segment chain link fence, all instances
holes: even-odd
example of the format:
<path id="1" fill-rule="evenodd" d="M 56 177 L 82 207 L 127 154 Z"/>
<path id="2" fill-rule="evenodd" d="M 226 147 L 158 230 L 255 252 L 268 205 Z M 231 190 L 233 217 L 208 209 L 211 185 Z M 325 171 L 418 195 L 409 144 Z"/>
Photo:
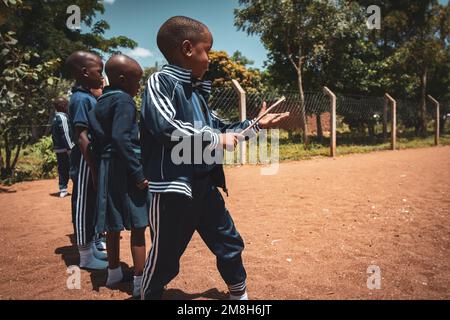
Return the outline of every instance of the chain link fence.
<path id="1" fill-rule="evenodd" d="M 264 100 L 268 107 L 282 96 L 286 96 L 286 101 L 276 107 L 273 112 L 290 112 L 290 116 L 281 127 L 287 132 L 288 142 L 302 142 L 299 134 L 305 126 L 302 121 L 305 121 L 308 136 L 311 140 L 325 145 L 329 144 L 330 128 L 330 113 L 331 109 L 330 98 L 322 92 L 305 92 L 303 107 L 298 92 L 283 92 L 246 93 L 246 112 L 247 118 L 256 118 Z M 343 145 L 384 143 L 390 134 L 392 116 L 390 107 L 385 108 L 386 101 L 384 97 L 356 95 L 347 95 L 337 94 L 336 101 L 337 145 Z M 419 112 L 421 101 L 417 99 L 397 99 L 397 131 L 399 137 L 410 137 L 419 136 L 420 119 Z M 213 90 L 210 100 L 210 106 L 220 117 L 231 122 L 239 120 L 239 96 L 233 88 Z M 426 116 L 427 127 L 429 135 L 433 134 L 434 118 L 434 106 L 427 101 Z M 449 111 L 448 104 L 441 104 L 441 133 L 445 132 L 446 121 Z"/>

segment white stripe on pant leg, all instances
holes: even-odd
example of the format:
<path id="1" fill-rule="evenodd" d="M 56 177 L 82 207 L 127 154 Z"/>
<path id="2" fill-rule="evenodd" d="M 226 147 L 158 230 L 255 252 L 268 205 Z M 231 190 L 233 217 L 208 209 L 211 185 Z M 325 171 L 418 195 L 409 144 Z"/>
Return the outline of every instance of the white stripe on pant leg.
<path id="1" fill-rule="evenodd" d="M 154 222 L 153 222 L 155 230 L 154 233 L 154 241 L 152 244 L 151 257 L 149 257 L 149 263 L 146 267 L 145 273 L 145 280 L 142 284 L 142 294 L 141 296 L 144 300 L 145 292 L 150 285 L 151 281 L 155 268 L 157 260 L 159 241 L 159 214 L 160 194 L 156 194 L 155 200 L 155 204 L 153 212 L 153 216 Z M 148 268 L 152 269 L 148 275 Z"/>
<path id="2" fill-rule="evenodd" d="M 149 214 L 149 221 L 150 227 L 152 231 L 152 246 L 151 248 L 144 266 L 143 276 L 141 288 L 141 299 L 144 299 L 145 293 L 145 289 L 148 277 L 148 271 L 153 257 L 155 245 L 156 231 L 154 227 L 154 219 L 156 199 L 157 194 L 152 194 L 151 207 L 150 205 Z"/>
<path id="3" fill-rule="evenodd" d="M 85 184 L 84 189 L 85 187 L 84 197 L 83 216 L 82 214 L 83 220 L 83 245 L 87 245 L 87 241 L 86 237 L 87 235 L 86 222 L 87 209 L 88 201 L 87 203 L 88 193 L 88 189 L 90 177 L 90 169 L 86 162 L 85 163 L 86 169 Z"/>
<path id="4" fill-rule="evenodd" d="M 84 168 L 82 159 L 81 157 L 80 162 L 78 175 L 77 188 L 77 194 L 76 213 L 76 217 L 75 221 L 77 234 L 76 233 L 77 243 L 79 245 L 81 245 L 80 236 L 81 238 L 80 219 L 80 205 L 83 191 L 84 187 L 82 184 L 83 180 L 82 178 L 84 175 Z"/>
<path id="5" fill-rule="evenodd" d="M 152 216 L 153 226 L 153 237 L 152 248 L 148 263 L 147 268 L 145 275 L 145 282 L 143 282 L 144 288 L 143 293 L 150 286 L 150 282 L 152 277 L 152 271 L 153 267 L 156 262 L 156 256 L 158 253 L 159 224 L 159 220 L 157 217 L 159 202 L 160 194 L 156 194 L 154 200 Z M 150 268 L 150 273 L 149 271 Z"/>
<path id="6" fill-rule="evenodd" d="M 82 189 L 80 193 L 80 204 L 79 215 L 80 215 L 79 219 L 80 241 L 80 245 L 85 245 L 84 239 L 84 235 L 85 229 L 83 228 L 83 224 L 85 212 L 85 202 L 86 196 L 85 192 L 86 188 L 86 177 L 87 165 L 83 158 L 81 158 L 82 166 L 83 168 L 83 172 L 81 178 L 81 187 Z"/>
<path id="7" fill-rule="evenodd" d="M 244 280 L 243 282 L 231 285 L 228 285 L 229 288 L 240 287 L 244 285 L 245 285 L 246 281 Z"/>
<path id="8" fill-rule="evenodd" d="M 141 288 L 141 299 L 144 299 L 144 291 L 143 289 L 148 277 L 148 269 L 152 259 L 155 242 L 156 231 L 154 228 L 154 212 L 155 212 L 154 208 L 156 201 L 156 197 L 157 196 L 152 194 L 152 198 L 150 207 L 149 212 L 149 221 L 150 227 L 152 231 L 152 246 L 149 253 L 144 266 L 143 276 Z"/>
<path id="9" fill-rule="evenodd" d="M 245 289 L 246 288 L 246 284 L 245 282 L 242 284 L 238 285 L 228 286 L 229 290 L 232 291 L 241 291 Z"/>

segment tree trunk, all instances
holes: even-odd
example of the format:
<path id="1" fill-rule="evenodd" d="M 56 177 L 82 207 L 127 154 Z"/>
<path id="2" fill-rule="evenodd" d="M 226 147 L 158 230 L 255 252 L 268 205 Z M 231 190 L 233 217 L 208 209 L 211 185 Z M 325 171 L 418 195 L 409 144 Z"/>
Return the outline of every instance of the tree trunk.
<path id="1" fill-rule="evenodd" d="M 419 113 L 420 115 L 420 133 L 422 136 L 426 136 L 427 131 L 426 110 L 426 94 L 427 80 L 427 76 L 428 68 L 424 67 L 421 78 L 421 100 Z"/>
<path id="2" fill-rule="evenodd" d="M 298 86 L 299 90 L 300 102 L 300 116 L 302 132 L 303 137 L 303 141 L 306 147 L 309 143 L 308 138 L 308 129 L 306 113 L 305 99 L 302 81 L 301 66 L 301 64 L 299 64 L 299 68 L 297 72 Z"/>
<path id="3" fill-rule="evenodd" d="M 368 125 L 368 130 L 369 136 L 373 141 L 375 138 L 375 127 L 374 123 L 370 122 Z"/>
<path id="4" fill-rule="evenodd" d="M 4 136 L 5 152 L 5 174 L 6 176 L 10 176 L 11 172 L 11 151 L 10 149 L 8 137 L 6 131 L 3 136 Z"/>
<path id="5" fill-rule="evenodd" d="M 11 172 L 14 172 L 15 169 L 18 161 L 19 156 L 21 149 L 21 145 L 18 145 L 16 151 L 11 167 Z"/>
<path id="6" fill-rule="evenodd" d="M 442 116 L 442 112 L 443 114 L 445 110 L 448 110 L 448 106 L 447 108 L 440 109 L 442 110 L 441 114 L 440 123 L 440 134 L 443 135 L 445 134 L 445 130 L 447 118 L 446 116 Z"/>
<path id="7" fill-rule="evenodd" d="M 318 140 L 321 144 L 323 141 L 323 131 L 321 121 L 321 115 L 320 113 L 316 113 L 316 120 L 317 134 Z"/>
<path id="8" fill-rule="evenodd" d="M 0 178 L 3 178 L 4 170 L 5 170 L 4 166 L 3 153 L 0 147 Z"/>

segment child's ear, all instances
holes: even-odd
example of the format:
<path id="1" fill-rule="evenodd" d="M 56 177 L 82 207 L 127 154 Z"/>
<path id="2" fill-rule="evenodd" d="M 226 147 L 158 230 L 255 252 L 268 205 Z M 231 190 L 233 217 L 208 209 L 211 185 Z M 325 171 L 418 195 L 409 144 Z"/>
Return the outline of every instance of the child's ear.
<path id="1" fill-rule="evenodd" d="M 88 77 L 88 72 L 86 67 L 82 67 L 81 70 L 82 74 L 84 77 Z"/>
<path id="2" fill-rule="evenodd" d="M 193 48 L 191 42 L 188 40 L 184 40 L 182 44 L 182 49 L 183 55 L 188 56 L 186 57 L 191 57 L 192 55 Z"/>

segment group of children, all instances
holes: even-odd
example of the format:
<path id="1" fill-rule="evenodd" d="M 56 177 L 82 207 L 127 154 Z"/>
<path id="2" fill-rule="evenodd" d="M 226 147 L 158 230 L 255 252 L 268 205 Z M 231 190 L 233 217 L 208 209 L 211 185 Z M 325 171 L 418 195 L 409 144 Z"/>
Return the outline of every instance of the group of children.
<path id="1" fill-rule="evenodd" d="M 74 146 L 69 139 L 55 144 L 59 162 L 67 164 L 67 157 L 70 152 L 70 176 L 73 182 L 72 203 L 72 217 L 76 239 L 80 255 L 80 267 L 90 269 L 108 269 L 107 287 L 123 281 L 119 255 L 120 231 L 131 230 L 131 249 L 134 266 L 133 296 L 145 299 L 161 299 L 165 286 L 179 273 L 179 261 L 193 234 L 196 230 L 208 247 L 216 256 L 218 269 L 229 289 L 231 299 L 247 299 L 246 275 L 241 256 L 244 244 L 226 207 L 218 186 L 227 192 L 222 163 L 192 162 L 180 163 L 172 159 L 172 150 L 181 139 L 200 146 L 202 154 L 223 153 L 223 148 L 234 148 L 238 141 L 245 138 L 239 132 L 252 125 L 246 135 L 255 135 L 259 129 L 272 127 L 288 117 L 288 113 L 267 115 L 258 122 L 251 120 L 229 124 L 222 121 L 211 112 L 207 103 L 211 88 L 211 82 L 201 80 L 208 69 L 208 53 L 212 46 L 212 36 L 206 25 L 189 17 L 177 16 L 169 19 L 161 27 L 157 36 L 157 44 L 169 64 L 149 77 L 143 93 L 139 126 L 134 98 L 138 93 L 143 72 L 138 63 L 131 58 L 121 54 L 114 55 L 106 62 L 105 71 L 109 83 L 97 99 L 94 92 L 103 87 L 103 63 L 100 57 L 90 52 L 76 51 L 66 59 L 66 67 L 76 82 L 68 106 L 68 119 L 64 114 L 64 108 L 57 107 L 58 126 L 73 135 Z M 152 244 L 146 259 L 145 230 L 150 225 Z M 60 179 L 61 196 L 67 190 L 67 177 Z M 99 239 L 106 233 L 106 254 Z"/>

